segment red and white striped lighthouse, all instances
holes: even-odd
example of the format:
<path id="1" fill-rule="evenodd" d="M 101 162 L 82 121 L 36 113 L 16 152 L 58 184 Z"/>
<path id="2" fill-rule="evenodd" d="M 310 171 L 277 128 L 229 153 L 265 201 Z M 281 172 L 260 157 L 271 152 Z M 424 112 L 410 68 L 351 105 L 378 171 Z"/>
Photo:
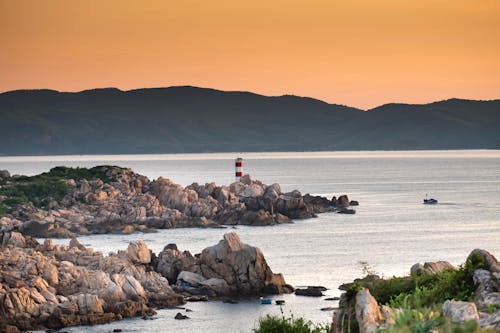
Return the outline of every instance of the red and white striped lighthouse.
<path id="1" fill-rule="evenodd" d="M 236 182 L 238 182 L 240 181 L 242 176 L 243 176 L 243 159 L 239 157 L 235 159 L 235 178 Z"/>

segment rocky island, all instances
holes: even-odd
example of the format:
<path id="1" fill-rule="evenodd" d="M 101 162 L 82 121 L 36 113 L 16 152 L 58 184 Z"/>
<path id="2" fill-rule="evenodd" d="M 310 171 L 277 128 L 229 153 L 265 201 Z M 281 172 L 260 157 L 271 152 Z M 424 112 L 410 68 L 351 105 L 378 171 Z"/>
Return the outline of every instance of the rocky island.
<path id="1" fill-rule="evenodd" d="M 67 238 L 95 233 L 131 233 L 136 231 L 153 232 L 157 229 L 187 227 L 220 227 L 224 225 L 270 225 L 282 223 L 290 223 L 292 219 L 311 218 L 316 214 L 330 211 L 351 212 L 347 207 L 358 202 L 350 202 L 346 194 L 331 199 L 307 194 L 303 195 L 297 190 L 283 194 L 279 184 L 266 185 L 245 175 L 240 182 L 233 183 L 228 186 L 217 186 L 214 182 L 201 185 L 195 183 L 184 187 L 162 177 L 152 181 L 145 176 L 137 174 L 130 169 L 113 166 L 98 166 L 91 168 L 78 168 L 56 167 L 45 173 L 31 177 L 25 176 L 12 176 L 6 171 L 0 171 L 0 230 L 5 231 L 15 230 L 36 237 Z"/>
<path id="2" fill-rule="evenodd" d="M 41 244 L 31 237 L 17 232 L 1 232 L 0 237 L 0 332 L 17 332 L 21 330 L 44 329 L 56 329 L 68 326 L 98 324 L 135 316 L 147 317 L 155 314 L 155 308 L 171 307 L 183 304 L 190 300 L 205 300 L 209 298 L 252 296 L 293 292 L 293 288 L 285 283 L 284 277 L 280 274 L 274 274 L 268 265 L 261 250 L 241 242 L 236 233 L 227 233 L 219 243 L 203 250 L 201 254 L 193 256 L 187 250 L 181 253 L 174 244 L 169 244 L 157 255 L 151 251 L 143 241 L 129 243 L 127 249 L 105 256 L 82 245 L 74 238 L 67 245 L 55 245 L 48 239 Z"/>

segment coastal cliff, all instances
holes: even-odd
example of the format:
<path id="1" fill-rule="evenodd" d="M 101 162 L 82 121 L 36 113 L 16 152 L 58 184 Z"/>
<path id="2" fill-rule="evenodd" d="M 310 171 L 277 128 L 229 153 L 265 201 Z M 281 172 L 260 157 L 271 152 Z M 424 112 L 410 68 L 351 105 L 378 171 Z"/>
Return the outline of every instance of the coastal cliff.
<path id="1" fill-rule="evenodd" d="M 176 184 L 169 179 L 161 177 L 153 181 L 128 169 L 114 166 L 98 166 L 90 169 L 58 167 L 36 176 L 12 176 L 6 171 L 0 172 L 0 230 L 5 231 L 17 230 L 34 237 L 71 237 L 95 233 L 131 233 L 136 231 L 153 232 L 157 229 L 188 227 L 220 227 L 224 225 L 270 225 L 284 223 L 292 223 L 291 219 L 310 218 L 320 213 L 345 209 L 350 203 L 346 195 L 331 199 L 307 194 L 303 195 L 298 190 L 283 193 L 279 184 L 266 185 L 259 181 L 251 179 L 249 175 L 242 177 L 241 181 L 233 183 L 228 186 L 218 186 L 214 183 L 200 184 L 194 183 L 186 187 Z"/>

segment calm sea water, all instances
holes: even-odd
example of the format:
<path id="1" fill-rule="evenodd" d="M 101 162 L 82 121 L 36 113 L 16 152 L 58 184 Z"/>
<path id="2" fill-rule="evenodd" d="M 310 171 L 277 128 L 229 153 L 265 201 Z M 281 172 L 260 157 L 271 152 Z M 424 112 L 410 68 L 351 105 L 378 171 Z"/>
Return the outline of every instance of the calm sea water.
<path id="1" fill-rule="evenodd" d="M 260 247 L 274 272 L 283 272 L 288 283 L 295 286 L 322 285 L 328 288 L 327 296 L 339 296 L 338 286 L 362 275 L 364 261 L 373 270 L 385 276 L 408 274 L 411 265 L 420 261 L 448 260 L 454 264 L 461 264 L 473 248 L 485 248 L 500 258 L 500 151 L 479 151 L 362 152 L 278 153 L 241 153 L 244 160 L 244 171 L 267 184 L 279 182 L 285 192 L 296 188 L 302 192 L 327 196 L 346 194 L 351 198 L 360 202 L 356 215 L 321 214 L 318 218 L 297 221 L 293 224 L 268 227 L 247 227 L 239 226 L 235 229 L 190 229 L 162 230 L 155 234 L 105 235 L 81 237 L 81 242 L 105 253 L 126 248 L 129 241 L 143 239 L 157 253 L 168 243 L 177 243 L 180 249 L 198 253 L 204 248 L 217 243 L 225 232 L 236 231 L 244 242 Z M 175 314 L 184 310 L 159 310 L 155 320 L 130 319 L 105 325 L 71 328 L 64 331 L 109 332 L 118 327 L 125 332 L 249 332 L 258 325 L 258 317 L 268 313 L 303 316 L 317 323 L 330 323 L 332 313 L 320 309 L 338 304 L 319 298 L 297 297 L 293 295 L 276 297 L 287 301 L 282 308 L 275 305 L 262 305 L 256 300 L 242 301 L 238 304 L 225 304 L 221 302 L 188 303 L 185 307 L 194 311 L 187 313 L 190 319 L 182 321 L 174 320 Z M 87 167 L 104 164 L 126 166 L 151 178 L 165 176 L 182 185 L 215 181 L 218 185 L 233 182 L 235 154 L 190 154 L 183 155 L 52 156 L 32 157 L 0 157 L 0 169 L 7 169 L 13 173 L 33 175 L 59 165 Z M 441 202 L 433 207 L 420 203 L 427 192 Z"/>

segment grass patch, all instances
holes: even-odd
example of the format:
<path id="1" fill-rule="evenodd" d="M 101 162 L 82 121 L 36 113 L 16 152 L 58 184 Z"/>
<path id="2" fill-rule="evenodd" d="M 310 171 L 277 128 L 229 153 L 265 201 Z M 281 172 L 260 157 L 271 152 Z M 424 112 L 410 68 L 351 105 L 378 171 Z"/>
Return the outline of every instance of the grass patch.
<path id="1" fill-rule="evenodd" d="M 330 326 L 326 324 L 322 325 L 318 325 L 311 322 L 302 318 L 294 318 L 292 314 L 291 317 L 285 317 L 282 313 L 282 316 L 273 316 L 268 314 L 264 317 L 259 319 L 259 328 L 252 330 L 256 333 L 326 333 L 330 332 Z"/>
<path id="2" fill-rule="evenodd" d="M 473 276 L 475 270 L 481 268 L 486 268 L 487 265 L 482 256 L 477 254 L 468 258 L 465 264 L 461 265 L 457 270 L 446 270 L 437 274 L 426 274 L 418 276 L 396 277 L 385 280 L 381 279 L 371 284 L 363 284 L 362 280 L 358 284 L 369 289 L 371 293 L 377 300 L 380 304 L 384 304 L 393 307 L 399 307 L 403 305 L 405 300 L 410 301 L 418 299 L 421 304 L 408 304 L 411 306 L 421 306 L 430 307 L 444 303 L 445 300 L 472 301 L 474 297 L 475 285 L 474 287 Z M 414 297 L 406 298 L 413 295 L 418 292 L 418 298 Z"/>

